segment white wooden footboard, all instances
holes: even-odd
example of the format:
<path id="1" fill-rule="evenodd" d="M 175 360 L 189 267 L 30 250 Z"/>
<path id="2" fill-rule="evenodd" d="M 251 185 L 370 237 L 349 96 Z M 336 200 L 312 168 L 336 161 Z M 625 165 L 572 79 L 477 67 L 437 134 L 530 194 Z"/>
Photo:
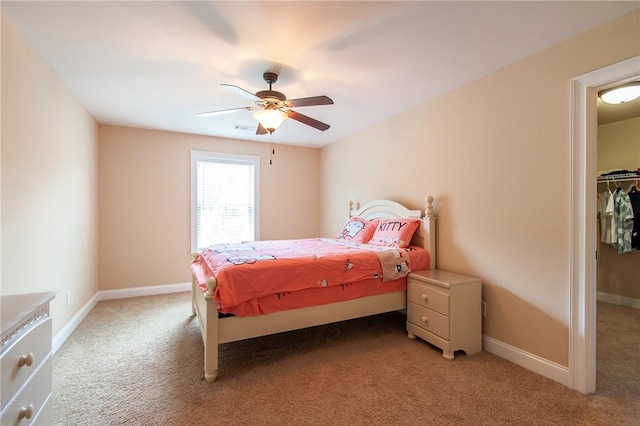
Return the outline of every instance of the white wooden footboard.
<path id="1" fill-rule="evenodd" d="M 406 309 L 406 291 L 369 296 L 341 302 L 279 312 L 259 316 L 245 317 L 232 316 L 219 318 L 215 300 L 199 289 L 196 284 L 194 288 L 194 308 L 198 318 L 204 345 L 204 361 L 205 379 L 210 383 L 216 380 L 218 369 L 218 349 L 221 344 L 288 331 L 326 324 L 357 318 Z"/>

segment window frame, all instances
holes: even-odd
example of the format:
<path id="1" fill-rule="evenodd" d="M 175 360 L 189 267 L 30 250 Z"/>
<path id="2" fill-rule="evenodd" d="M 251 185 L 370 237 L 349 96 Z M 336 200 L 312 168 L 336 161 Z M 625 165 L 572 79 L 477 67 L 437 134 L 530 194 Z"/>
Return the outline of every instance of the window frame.
<path id="1" fill-rule="evenodd" d="M 190 244 L 192 253 L 197 250 L 197 163 L 201 161 L 222 162 L 240 164 L 249 164 L 253 166 L 254 170 L 254 240 L 260 240 L 260 185 L 260 157 L 252 155 L 222 153 L 196 150 L 191 150 L 191 239 Z"/>

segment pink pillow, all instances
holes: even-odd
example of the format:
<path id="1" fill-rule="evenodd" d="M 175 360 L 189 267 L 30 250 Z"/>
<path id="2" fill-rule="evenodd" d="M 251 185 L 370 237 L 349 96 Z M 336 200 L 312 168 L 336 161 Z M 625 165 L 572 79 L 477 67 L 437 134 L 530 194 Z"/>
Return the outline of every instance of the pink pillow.
<path id="1" fill-rule="evenodd" d="M 370 240 L 376 229 L 378 222 L 376 219 L 371 221 L 360 217 L 354 216 L 347 223 L 342 231 L 338 236 L 338 238 L 361 243 L 365 243 Z"/>
<path id="2" fill-rule="evenodd" d="M 382 246 L 386 246 L 403 248 L 409 245 L 412 237 L 420 223 L 420 219 L 386 219 L 378 221 L 378 225 L 372 237 L 367 243 Z"/>

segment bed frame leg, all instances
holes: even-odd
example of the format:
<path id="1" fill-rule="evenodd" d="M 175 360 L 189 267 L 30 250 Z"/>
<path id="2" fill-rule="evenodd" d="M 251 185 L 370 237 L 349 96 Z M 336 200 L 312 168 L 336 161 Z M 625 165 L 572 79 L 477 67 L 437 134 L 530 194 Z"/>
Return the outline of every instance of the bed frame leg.
<path id="1" fill-rule="evenodd" d="M 211 336 L 207 335 L 208 340 L 205 345 L 204 350 L 204 368 L 205 378 L 207 382 L 211 383 L 215 381 L 217 377 L 218 371 L 218 351 L 217 332 L 210 330 L 208 331 L 215 336 Z M 217 327 L 217 324 L 214 325 Z M 210 326 L 213 324 L 209 324 Z M 216 314 L 217 317 L 217 311 Z"/>
<path id="2" fill-rule="evenodd" d="M 196 281 L 194 276 L 192 276 L 192 283 L 191 300 L 192 316 L 197 316 L 196 305 L 196 300 L 195 300 L 197 286 Z"/>
<path id="3" fill-rule="evenodd" d="M 219 343 L 218 339 L 219 331 L 219 319 L 216 302 L 213 298 L 215 288 L 217 284 L 214 278 L 209 278 L 206 283 L 208 290 L 205 296 L 206 302 L 206 335 L 204 343 L 204 361 L 205 379 L 210 383 L 216 380 L 218 369 Z"/>
<path id="4" fill-rule="evenodd" d="M 213 383 L 218 375 L 218 344 L 216 343 L 210 348 L 205 348 L 204 361 L 204 377 L 209 383 Z"/>
<path id="5" fill-rule="evenodd" d="M 197 316 L 196 306 L 196 302 L 195 298 L 197 293 L 198 287 L 198 283 L 197 285 L 195 274 L 194 276 L 193 271 L 191 275 L 192 277 L 192 287 L 191 291 L 192 295 L 192 316 Z M 195 251 L 191 253 L 192 261 L 192 262 L 196 261 L 199 257 L 200 253 L 196 251 Z"/>

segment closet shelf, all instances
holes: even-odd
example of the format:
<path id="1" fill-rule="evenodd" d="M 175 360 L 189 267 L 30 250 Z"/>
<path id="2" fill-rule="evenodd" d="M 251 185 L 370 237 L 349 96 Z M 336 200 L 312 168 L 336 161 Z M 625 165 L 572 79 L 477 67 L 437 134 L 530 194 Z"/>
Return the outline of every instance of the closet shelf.
<path id="1" fill-rule="evenodd" d="M 640 179 L 640 175 L 636 173 L 625 173 L 623 174 L 610 175 L 598 176 L 597 178 L 597 182 L 620 182 L 629 181 L 633 180 Z"/>

